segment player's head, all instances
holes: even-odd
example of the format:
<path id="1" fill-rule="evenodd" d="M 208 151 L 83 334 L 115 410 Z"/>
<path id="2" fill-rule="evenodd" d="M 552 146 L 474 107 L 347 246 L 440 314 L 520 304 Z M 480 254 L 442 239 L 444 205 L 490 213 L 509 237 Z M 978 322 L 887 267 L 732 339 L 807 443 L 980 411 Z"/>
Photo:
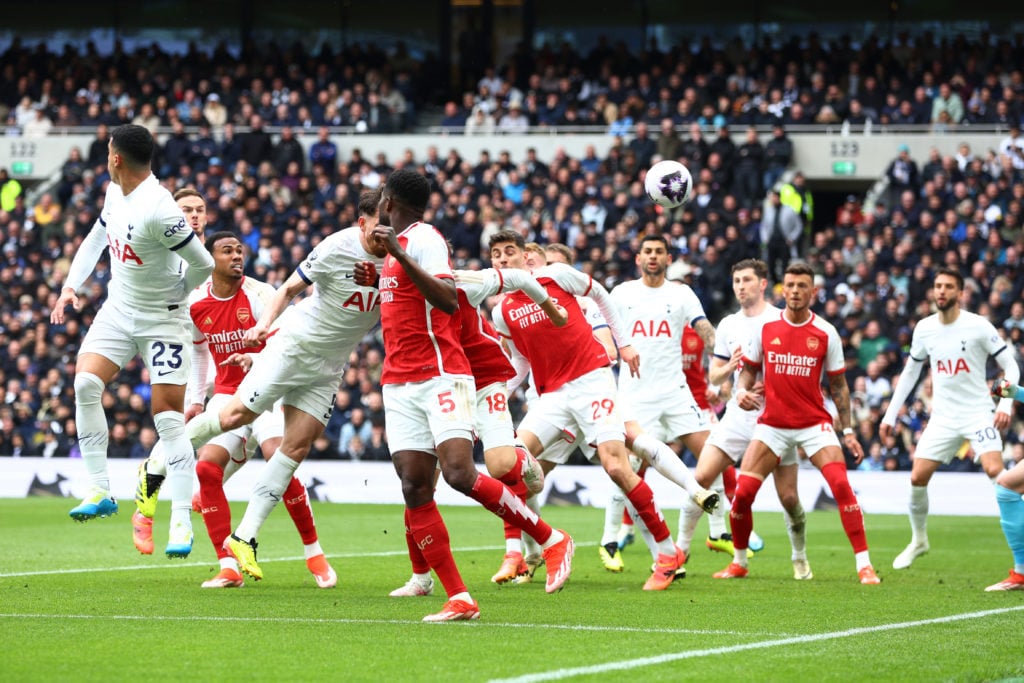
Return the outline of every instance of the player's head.
<path id="1" fill-rule="evenodd" d="M 139 125 L 125 124 L 114 128 L 111 134 L 108 145 L 108 168 L 115 182 L 119 180 L 121 171 L 126 169 L 136 173 L 149 171 L 154 151 L 155 143 L 152 135 L 148 129 Z"/>
<path id="2" fill-rule="evenodd" d="M 572 249 L 565 244 L 557 243 L 549 243 L 544 249 L 546 264 L 559 263 L 567 265 L 572 265 L 574 260 L 574 255 Z"/>
<path id="3" fill-rule="evenodd" d="M 357 224 L 361 231 L 361 242 L 367 251 L 375 256 L 382 257 L 386 255 L 386 249 L 382 244 L 370 240 L 370 235 L 379 222 L 378 218 L 383 190 L 383 186 L 370 190 L 366 190 L 361 193 L 359 199 Z"/>
<path id="4" fill-rule="evenodd" d="M 734 294 L 741 307 L 753 306 L 763 300 L 767 285 L 768 271 L 766 263 L 759 259 L 750 258 L 741 260 L 734 264 L 731 270 L 732 274 L 732 282 Z"/>
<path id="5" fill-rule="evenodd" d="M 806 262 L 795 261 L 789 264 L 785 270 L 783 281 L 783 291 L 788 309 L 794 311 L 803 311 L 810 307 L 816 290 L 814 283 L 814 271 Z"/>
<path id="6" fill-rule="evenodd" d="M 525 268 L 525 239 L 518 233 L 511 230 L 500 230 L 489 238 L 489 252 L 493 267 L 500 268 Z"/>
<path id="7" fill-rule="evenodd" d="M 658 279 L 663 278 L 671 261 L 668 242 L 664 236 L 657 234 L 647 234 L 640 237 L 639 249 L 635 258 L 635 262 L 644 276 Z"/>
<path id="8" fill-rule="evenodd" d="M 954 268 L 944 266 L 937 269 L 933 283 L 933 295 L 936 306 L 940 311 L 947 311 L 957 306 L 965 284 L 962 274 Z"/>
<path id="9" fill-rule="evenodd" d="M 207 207 L 205 199 L 200 192 L 192 188 L 183 188 L 176 191 L 173 196 L 179 207 L 184 214 L 187 222 L 198 237 L 203 238 L 208 219 L 207 214 Z"/>
<path id="10" fill-rule="evenodd" d="M 428 204 L 431 190 L 429 182 L 423 175 L 408 169 L 397 169 L 389 175 L 384 187 L 379 204 L 379 220 L 383 223 L 390 225 L 397 230 L 404 229 L 407 225 L 397 226 L 393 225 L 392 213 L 401 213 L 404 217 L 413 221 L 421 218 Z"/>
<path id="11" fill-rule="evenodd" d="M 228 231 L 216 231 L 206 239 L 205 246 L 214 259 L 215 265 L 213 274 L 214 278 L 229 280 L 241 280 L 244 275 L 244 268 L 245 254 L 243 245 L 235 233 Z"/>
<path id="12" fill-rule="evenodd" d="M 528 270 L 533 271 L 545 265 L 546 260 L 544 247 L 535 242 L 527 242 L 524 247 L 524 256 L 525 264 Z"/>

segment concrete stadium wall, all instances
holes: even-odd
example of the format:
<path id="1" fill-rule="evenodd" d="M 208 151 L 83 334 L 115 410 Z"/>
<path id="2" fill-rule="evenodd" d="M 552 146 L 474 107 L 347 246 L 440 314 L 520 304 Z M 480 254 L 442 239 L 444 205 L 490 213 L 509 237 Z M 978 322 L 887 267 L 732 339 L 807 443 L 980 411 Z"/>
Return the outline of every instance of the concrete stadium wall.
<path id="1" fill-rule="evenodd" d="M 850 134 L 791 134 L 794 145 L 794 169 L 800 169 L 812 181 L 840 180 L 864 182 L 877 179 L 896 155 L 897 146 L 903 142 L 910 147 L 912 157 L 921 165 L 926 161 L 931 148 L 935 147 L 944 155 L 954 155 L 960 143 L 967 142 L 976 155 L 983 155 L 988 148 L 997 148 L 1003 134 L 980 134 L 963 131 L 945 134 Z M 341 159 L 348 158 L 352 149 L 358 147 L 364 158 L 371 160 L 382 151 L 392 163 L 410 148 L 418 160 L 423 160 L 429 147 L 436 146 L 442 158 L 453 148 L 464 158 L 475 163 L 481 151 L 488 150 L 494 156 L 503 149 L 509 151 L 513 160 L 523 160 L 527 148 L 536 147 L 539 159 L 550 161 L 560 147 L 571 156 L 582 156 L 587 146 L 594 145 L 599 156 L 603 156 L 611 145 L 611 137 L 600 134 L 537 134 L 527 135 L 474 136 L 452 135 L 336 135 L 331 138 L 338 146 Z M 90 134 L 67 134 L 34 139 L 8 135 L 0 146 L 0 167 L 8 168 L 13 177 L 40 181 L 58 173 L 73 146 L 78 146 L 85 154 L 94 137 Z M 302 135 L 298 137 L 307 149 L 315 140 L 315 135 Z M 743 142 L 742 134 L 733 137 L 737 145 Z"/>

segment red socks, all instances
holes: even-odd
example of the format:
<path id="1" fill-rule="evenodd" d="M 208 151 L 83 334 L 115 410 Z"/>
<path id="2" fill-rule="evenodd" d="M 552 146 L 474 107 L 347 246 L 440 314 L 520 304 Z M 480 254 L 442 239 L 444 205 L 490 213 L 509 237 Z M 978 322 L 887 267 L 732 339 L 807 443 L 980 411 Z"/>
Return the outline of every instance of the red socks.
<path id="1" fill-rule="evenodd" d="M 842 524 L 855 553 L 862 552 L 868 550 L 862 512 L 857 499 L 849 483 L 845 463 L 841 462 L 832 462 L 822 466 L 821 471 L 838 505 Z"/>
<path id="2" fill-rule="evenodd" d="M 525 503 L 528 491 L 526 486 L 519 474 L 522 466 L 523 454 L 517 450 L 517 458 L 516 463 L 510 471 L 497 479 L 507 486 L 519 499 Z M 521 531 L 516 526 L 506 519 L 503 519 L 504 527 L 504 534 L 506 539 L 517 539 L 521 538 Z"/>
<path id="3" fill-rule="evenodd" d="M 306 488 L 297 478 L 293 477 L 282 496 L 285 506 L 297 529 L 304 545 L 315 543 L 318 539 L 314 520 Z"/>
<path id="4" fill-rule="evenodd" d="M 723 473 L 723 484 L 724 492 L 728 500 L 732 500 L 735 496 L 737 484 L 737 472 L 735 466 L 730 465 Z"/>
<path id="5" fill-rule="evenodd" d="M 449 535 L 435 502 L 431 502 L 425 505 L 407 510 L 408 526 L 413 545 L 420 552 L 422 557 L 438 576 L 449 598 L 467 590 L 459 572 L 451 552 Z M 417 570 L 415 556 L 413 559 L 414 572 L 423 573 Z"/>
<path id="6" fill-rule="evenodd" d="M 484 474 L 479 474 L 476 479 L 469 494 L 474 499 L 490 511 L 518 529 L 527 533 L 542 545 L 548 540 L 552 533 L 552 528 L 535 513 L 507 487 L 497 480 Z"/>
<path id="7" fill-rule="evenodd" d="M 411 529 L 410 513 L 408 509 L 405 509 L 404 519 L 406 534 L 406 540 L 413 571 L 416 574 L 427 574 L 430 570 L 430 566 L 414 540 Z"/>
<path id="8" fill-rule="evenodd" d="M 756 477 L 740 473 L 737 479 L 737 484 L 730 514 L 730 522 L 734 546 L 742 550 L 748 548 L 749 539 L 753 526 L 752 512 L 751 507 L 757 493 L 763 482 Z"/>
<path id="9" fill-rule="evenodd" d="M 659 543 L 670 536 L 670 532 L 661 513 L 654 502 L 653 492 L 642 478 L 637 485 L 630 491 L 625 494 L 634 507 L 655 540 Z"/>
<path id="10" fill-rule="evenodd" d="M 196 465 L 196 473 L 200 483 L 200 491 L 201 511 L 208 535 L 213 545 L 218 558 L 222 559 L 228 556 L 228 552 L 222 547 L 225 540 L 231 533 L 231 515 L 229 505 L 223 487 L 223 469 L 214 463 L 207 461 L 198 461 Z"/>

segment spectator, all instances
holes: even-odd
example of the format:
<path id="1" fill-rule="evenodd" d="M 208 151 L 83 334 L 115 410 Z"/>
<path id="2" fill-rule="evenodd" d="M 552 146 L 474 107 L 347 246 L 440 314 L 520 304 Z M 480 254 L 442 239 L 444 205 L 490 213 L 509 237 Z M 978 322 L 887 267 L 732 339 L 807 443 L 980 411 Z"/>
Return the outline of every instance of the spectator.
<path id="1" fill-rule="evenodd" d="M 898 155 L 890 164 L 886 171 L 886 176 L 889 182 L 890 203 L 907 191 L 916 195 L 919 189 L 920 183 L 919 172 L 917 164 L 910 156 L 910 150 L 908 145 L 901 143 L 897 148 Z"/>
<path id="2" fill-rule="evenodd" d="M 792 142 L 786 134 L 785 126 L 780 122 L 773 125 L 772 132 L 772 138 L 766 143 L 764 152 L 765 166 L 763 181 L 763 188 L 768 189 L 773 188 L 788 166 L 793 162 L 793 147 Z"/>
<path id="3" fill-rule="evenodd" d="M 660 122 L 660 134 L 657 141 L 655 153 L 663 160 L 678 160 L 683 154 L 683 145 L 682 141 L 676 132 L 672 119 L 668 118 L 663 118 Z"/>
<path id="4" fill-rule="evenodd" d="M 250 131 L 239 135 L 239 157 L 247 163 L 251 168 L 258 168 L 260 164 L 273 158 L 274 146 L 270 134 L 264 130 L 262 117 L 254 113 L 250 120 Z"/>
<path id="5" fill-rule="evenodd" d="M 7 168 L 0 168 L 0 210 L 9 213 L 15 210 L 16 206 L 16 199 L 22 195 L 22 187 L 19 181 L 10 177 Z"/>
<path id="6" fill-rule="evenodd" d="M 289 163 L 296 162 L 302 169 L 305 161 L 305 153 L 299 141 L 295 138 L 291 126 L 286 126 L 281 129 L 280 140 L 273 147 L 271 160 L 278 175 L 286 175 Z"/>
<path id="7" fill-rule="evenodd" d="M 782 203 L 780 193 L 773 189 L 769 194 L 769 201 L 765 208 L 764 217 L 761 223 L 760 236 L 762 247 L 772 283 L 781 283 L 785 269 L 791 260 L 796 258 L 802 228 L 799 217 L 792 207 Z"/>
<path id="8" fill-rule="evenodd" d="M 651 166 L 651 159 L 657 151 L 658 146 L 656 142 L 649 137 L 648 124 L 642 121 L 636 124 L 633 138 L 626 146 L 635 153 L 638 164 L 645 168 Z"/>
<path id="9" fill-rule="evenodd" d="M 497 127 L 499 132 L 507 134 L 523 134 L 529 131 L 530 125 L 529 119 L 522 113 L 522 103 L 517 100 L 510 103 L 508 112 L 501 117 Z"/>
<path id="10" fill-rule="evenodd" d="M 36 104 L 33 108 L 33 117 L 22 126 L 22 132 L 25 138 L 43 138 L 53 129 L 53 123 L 47 114 L 44 105 L 40 104 Z"/>
<path id="11" fill-rule="evenodd" d="M 932 101 L 932 108 L 930 117 L 930 121 L 934 123 L 943 121 L 942 114 L 948 115 L 948 123 L 959 124 L 964 119 L 964 105 L 962 99 L 959 94 L 953 91 L 949 83 L 942 83 L 939 87 L 938 95 Z"/>

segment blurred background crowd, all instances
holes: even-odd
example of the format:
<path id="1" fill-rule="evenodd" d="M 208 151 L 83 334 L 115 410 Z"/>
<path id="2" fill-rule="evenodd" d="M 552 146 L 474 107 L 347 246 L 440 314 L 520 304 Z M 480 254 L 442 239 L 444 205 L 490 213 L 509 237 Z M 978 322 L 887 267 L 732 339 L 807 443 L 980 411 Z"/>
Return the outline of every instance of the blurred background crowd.
<path id="1" fill-rule="evenodd" d="M 49 313 L 74 254 L 98 215 L 109 178 L 105 167 L 110 127 L 129 122 L 151 127 L 161 144 L 153 169 L 170 189 L 195 185 L 209 201 L 209 230 L 234 230 L 248 247 L 247 274 L 279 286 L 323 236 L 355 222 L 359 193 L 380 184 L 394 167 L 413 167 L 429 177 L 435 189 L 426 218 L 452 241 L 456 268 L 487 267 L 487 236 L 508 227 L 541 244 L 559 242 L 574 248 L 575 265 L 609 287 L 637 276 L 633 258 L 639 234 L 666 233 L 675 250 L 671 275 L 696 289 L 713 323 L 734 308 L 729 267 L 746 256 L 766 257 L 774 274 L 769 298 L 786 262 L 799 256 L 819 272 L 818 312 L 836 325 L 843 338 L 858 434 L 868 454 L 864 469 L 909 469 L 917 436 L 930 416 L 930 381 L 924 378 L 901 415 L 897 438 L 882 443 L 877 428 L 918 320 L 931 312 L 929 292 L 933 269 L 942 264 L 959 268 L 967 280 L 964 306 L 987 317 L 1006 338 L 1019 362 L 1024 345 L 1024 272 L 1020 263 L 1024 206 L 1024 140 L 1018 136 L 1024 101 L 1024 38 L 939 41 L 924 32 L 890 41 L 820 41 L 813 35 L 779 44 L 681 44 L 632 52 L 622 43 L 601 42 L 584 54 L 563 46 L 516 50 L 506 62 L 465 77 L 462 97 L 448 99 L 429 87 L 438 66 L 430 59 L 414 59 L 400 43 L 390 52 L 358 44 L 337 52 L 268 45 L 234 56 L 222 47 L 171 55 L 154 46 L 129 53 L 12 44 L 0 57 L 0 117 L 13 133 L 27 138 L 85 126 L 96 136 L 89 147 L 70 149 L 58 183 L 32 201 L 6 170 L 0 170 L 0 387 L 0 454 L 75 456 L 73 373 L 78 344 L 104 298 L 110 268 L 104 259 L 87 285 L 86 305 L 63 325 L 49 325 Z M 947 132 L 979 125 L 999 127 L 991 148 L 914 160 L 905 144 L 878 174 L 888 179 L 888 192 L 870 205 L 854 194 L 833 214 L 817 212 L 786 133 L 799 126 L 842 125 L 921 126 Z M 352 357 L 330 425 L 310 457 L 388 460 L 380 390 L 382 341 L 372 334 Z M 128 365 L 103 397 L 111 428 L 110 457 L 145 457 L 154 441 L 146 370 L 138 360 Z M 494 145 L 474 159 L 444 148 L 443 138 L 423 155 L 364 157 L 356 134 L 340 146 L 331 135 L 341 127 L 372 134 L 432 130 L 453 135 L 493 134 Z M 520 159 L 503 150 L 501 135 L 539 128 L 607 131 L 606 142 L 579 155 L 526 153 Z M 657 158 L 678 158 L 696 179 L 693 198 L 680 210 L 662 211 L 645 197 L 640 173 Z M 1006 440 L 1006 460 L 1022 459 L 1024 430 L 1019 411 Z M 296 139 L 296 132 L 318 136 L 308 150 Z M 973 469 L 969 452 L 950 467 Z"/>

